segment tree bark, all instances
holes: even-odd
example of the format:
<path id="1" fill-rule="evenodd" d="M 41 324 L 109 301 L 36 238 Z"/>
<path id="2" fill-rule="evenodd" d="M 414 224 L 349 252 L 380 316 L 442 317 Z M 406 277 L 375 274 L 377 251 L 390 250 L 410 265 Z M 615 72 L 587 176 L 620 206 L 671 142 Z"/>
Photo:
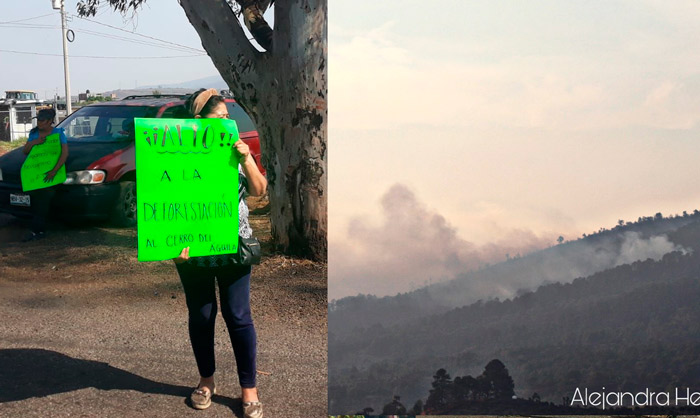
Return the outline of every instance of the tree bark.
<path id="1" fill-rule="evenodd" d="M 191 23 L 201 38 L 202 44 L 236 98 L 256 123 L 260 137 L 263 162 L 267 172 L 271 211 L 272 236 L 278 250 L 322 261 L 327 260 L 327 154 L 326 150 L 327 126 L 327 79 L 326 75 L 327 39 L 327 0 L 280 0 L 275 2 L 275 22 L 272 50 L 260 53 L 251 45 L 230 6 L 223 0 L 180 0 L 181 5 Z"/>

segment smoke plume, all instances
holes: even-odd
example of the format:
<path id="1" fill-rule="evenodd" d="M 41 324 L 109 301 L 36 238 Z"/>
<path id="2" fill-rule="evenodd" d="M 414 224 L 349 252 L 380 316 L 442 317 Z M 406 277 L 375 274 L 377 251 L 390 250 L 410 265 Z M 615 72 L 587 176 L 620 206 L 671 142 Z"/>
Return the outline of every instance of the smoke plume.
<path id="1" fill-rule="evenodd" d="M 646 237 L 637 231 L 616 232 L 586 240 L 578 240 L 524 257 L 519 256 L 552 246 L 558 234 L 548 233 L 546 237 L 524 229 L 514 229 L 495 242 L 479 245 L 460 238 L 456 230 L 442 215 L 426 208 L 406 186 L 396 183 L 381 198 L 381 221 L 379 225 L 373 225 L 363 219 L 355 218 L 349 223 L 345 239 L 330 241 L 329 295 L 332 300 L 361 293 L 382 296 L 405 292 L 432 284 L 431 293 L 434 300 L 449 306 L 460 306 L 481 299 L 514 297 L 519 291 L 532 290 L 545 282 L 566 282 L 617 266 L 651 258 L 657 260 L 672 251 L 686 251 L 662 234 Z"/>
<path id="2" fill-rule="evenodd" d="M 513 230 L 507 233 L 506 238 L 493 243 L 478 246 L 459 237 L 455 228 L 440 214 L 427 209 L 405 185 L 397 184 L 389 189 L 381 199 L 382 220 L 380 225 L 372 225 L 363 219 L 355 218 L 348 225 L 346 237 L 342 240 L 331 240 L 329 253 L 330 263 L 329 279 L 331 283 L 329 289 L 331 299 L 362 293 L 378 295 L 387 295 L 411 290 L 436 281 L 441 281 L 480 267 L 487 263 L 505 260 L 505 255 L 524 254 L 543 247 L 554 242 L 552 237 L 543 238 L 528 230 Z"/>

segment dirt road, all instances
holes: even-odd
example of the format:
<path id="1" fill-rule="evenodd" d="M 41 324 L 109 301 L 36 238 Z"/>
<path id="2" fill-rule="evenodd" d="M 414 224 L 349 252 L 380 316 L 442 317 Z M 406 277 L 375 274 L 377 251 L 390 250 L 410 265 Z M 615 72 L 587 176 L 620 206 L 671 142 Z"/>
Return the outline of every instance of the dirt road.
<path id="1" fill-rule="evenodd" d="M 5 215 L 0 215 L 0 411 L 1 417 L 169 417 L 192 416 L 223 417 L 242 416 L 234 359 L 221 314 L 217 317 L 217 393 L 210 408 L 203 412 L 191 409 L 185 401 L 199 378 L 187 335 L 187 316 L 184 296 L 172 262 L 138 263 L 136 257 L 136 233 L 134 229 L 115 229 L 99 225 L 71 227 L 53 222 L 47 239 L 28 243 L 19 242 L 26 230 L 24 223 Z M 256 235 L 268 241 L 263 247 L 269 255 L 253 270 L 251 302 L 258 335 L 258 385 L 268 418 L 318 417 L 327 416 L 326 265 L 269 254 L 269 224 L 262 207 L 251 218 Z M 265 202 L 252 202 L 253 208 L 263 206 Z"/>

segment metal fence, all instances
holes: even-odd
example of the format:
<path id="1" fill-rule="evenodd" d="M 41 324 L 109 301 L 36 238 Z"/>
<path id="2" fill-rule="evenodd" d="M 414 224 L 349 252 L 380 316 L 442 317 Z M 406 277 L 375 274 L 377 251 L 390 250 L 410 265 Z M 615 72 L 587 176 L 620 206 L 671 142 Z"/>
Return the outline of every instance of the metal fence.
<path id="1" fill-rule="evenodd" d="M 6 141 L 6 142 L 10 141 L 11 136 L 10 133 L 10 114 L 9 110 L 0 110 L 0 141 Z"/>
<path id="2" fill-rule="evenodd" d="M 31 109 L 26 108 L 16 109 L 8 109 L 0 110 L 0 141 L 13 141 L 28 137 L 29 132 L 32 128 L 32 113 Z M 14 114 L 14 121 L 12 121 L 12 111 Z"/>

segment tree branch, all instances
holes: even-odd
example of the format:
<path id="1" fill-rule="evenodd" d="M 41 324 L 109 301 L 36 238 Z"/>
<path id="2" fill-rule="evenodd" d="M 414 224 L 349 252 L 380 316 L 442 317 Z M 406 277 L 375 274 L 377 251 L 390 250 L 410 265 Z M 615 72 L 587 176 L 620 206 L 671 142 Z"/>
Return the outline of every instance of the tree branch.
<path id="1" fill-rule="evenodd" d="M 246 74 L 258 72 L 258 68 L 266 53 L 257 51 L 248 39 L 237 17 L 229 5 L 225 0 L 178 0 L 188 19 L 199 35 L 204 48 L 212 58 L 220 73 L 224 76 L 229 70 L 224 63 L 216 61 L 216 57 L 222 54 L 211 52 L 222 47 L 222 39 L 233 43 L 232 50 L 230 44 L 225 46 L 228 48 L 227 55 L 236 60 L 230 63 L 237 66 L 236 83 L 248 82 Z M 234 86 L 229 86 L 234 90 Z"/>
<path id="2" fill-rule="evenodd" d="M 290 40 L 284 38 L 286 33 L 287 38 L 289 37 L 290 31 L 290 24 L 289 20 L 290 8 L 289 1 L 278 1 L 274 4 L 275 20 L 275 29 L 272 35 L 272 45 L 275 56 L 280 56 L 289 49 L 288 44 Z M 287 44 L 283 43 L 286 40 Z"/>
<path id="3" fill-rule="evenodd" d="M 271 50 L 273 31 L 265 19 L 263 15 L 273 1 L 271 0 L 235 0 L 237 4 L 241 7 L 241 12 L 244 18 L 244 23 L 257 42 L 267 51 Z"/>

